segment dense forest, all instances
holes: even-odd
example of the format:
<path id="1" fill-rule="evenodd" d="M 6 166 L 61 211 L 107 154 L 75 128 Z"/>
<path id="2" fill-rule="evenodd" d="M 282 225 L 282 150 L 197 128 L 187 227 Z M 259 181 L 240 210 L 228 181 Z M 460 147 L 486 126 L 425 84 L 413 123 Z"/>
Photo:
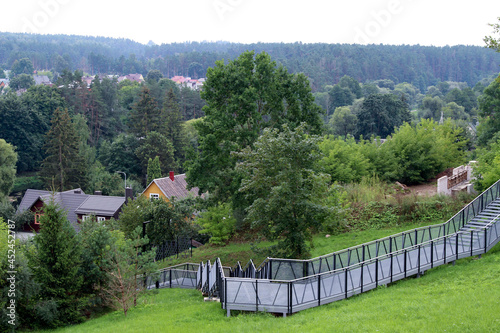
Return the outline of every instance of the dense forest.
<path id="1" fill-rule="evenodd" d="M 0 68 L 9 69 L 17 59 L 29 58 L 36 69 L 53 70 L 60 74 L 64 68 L 73 71 L 78 69 L 91 74 L 120 74 L 139 73 L 146 75 L 150 70 L 159 69 L 165 77 L 172 77 L 176 75 L 190 76 L 195 78 L 205 76 L 207 68 L 214 66 L 216 60 L 233 60 L 246 50 L 253 50 L 258 53 L 265 51 L 279 64 L 284 65 L 292 73 L 304 73 L 310 80 L 314 91 L 324 91 L 324 86 L 336 84 L 345 74 L 361 82 L 383 79 L 389 79 L 397 83 L 408 82 L 423 90 L 427 87 L 443 81 L 466 82 L 470 87 L 481 79 L 497 73 L 500 62 L 500 55 L 491 50 L 476 46 L 433 47 L 416 45 L 372 45 L 276 43 L 239 44 L 223 42 L 192 42 L 156 45 L 144 45 L 131 40 L 100 37 L 26 34 L 0 32 Z"/>

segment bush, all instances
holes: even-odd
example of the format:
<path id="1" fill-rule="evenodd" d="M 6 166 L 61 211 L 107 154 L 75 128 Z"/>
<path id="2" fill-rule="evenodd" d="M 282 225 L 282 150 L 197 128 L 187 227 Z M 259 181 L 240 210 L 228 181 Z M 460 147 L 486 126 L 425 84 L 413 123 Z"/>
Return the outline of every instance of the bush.
<path id="1" fill-rule="evenodd" d="M 226 203 L 217 206 L 208 208 L 208 210 L 202 213 L 195 221 L 204 228 L 199 232 L 202 234 L 209 234 L 211 237 L 209 242 L 212 244 L 221 246 L 225 245 L 232 235 L 235 233 L 236 221 L 232 214 L 232 209 L 230 204 Z"/>

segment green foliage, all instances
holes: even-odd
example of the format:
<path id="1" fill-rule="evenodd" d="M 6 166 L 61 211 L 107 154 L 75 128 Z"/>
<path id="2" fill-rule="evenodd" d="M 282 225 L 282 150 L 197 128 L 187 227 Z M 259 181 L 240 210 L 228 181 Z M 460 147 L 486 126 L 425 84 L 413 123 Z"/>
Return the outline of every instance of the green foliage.
<path id="1" fill-rule="evenodd" d="M 147 170 L 148 160 L 159 157 L 159 160 L 162 174 L 168 174 L 168 172 L 176 169 L 174 154 L 174 148 L 171 141 L 164 135 L 158 132 L 149 132 L 146 137 L 140 140 L 139 144 L 135 151 L 137 157 L 143 167 L 143 175 L 145 176 Z"/>
<path id="2" fill-rule="evenodd" d="M 406 184 L 413 184 L 423 182 L 435 176 L 440 172 L 447 168 L 461 164 L 465 158 L 465 152 L 462 150 L 466 143 L 459 140 L 462 129 L 457 127 L 448 121 L 441 125 L 431 120 L 422 119 L 420 123 L 415 126 L 406 123 L 397 130 L 392 137 L 381 147 L 391 151 L 396 161 L 395 175 L 395 179 Z"/>
<path id="3" fill-rule="evenodd" d="M 101 162 L 109 172 L 113 173 L 117 171 L 125 172 L 129 177 L 132 175 L 141 175 L 142 171 L 142 166 L 141 162 L 136 155 L 135 152 L 141 142 L 132 135 L 119 134 L 112 143 L 108 141 L 104 141 L 100 146 L 98 155 Z"/>
<path id="4" fill-rule="evenodd" d="M 312 228 L 320 228 L 330 209 L 322 205 L 321 200 L 327 193 L 328 176 L 313 171 L 313 167 L 320 157 L 317 138 L 308 137 L 304 132 L 306 126 L 303 124 L 293 131 L 284 124 L 281 132 L 276 129 L 265 129 L 263 133 L 254 144 L 254 148 L 247 147 L 240 152 L 235 154 L 241 161 L 236 168 L 243 178 L 240 190 L 252 204 L 247 209 L 248 214 L 247 219 L 255 227 L 260 228 L 265 236 L 271 240 L 278 240 L 277 251 L 274 255 L 278 255 L 288 258 L 302 258 L 308 256 L 309 248 L 306 242 L 310 240 Z"/>
<path id="5" fill-rule="evenodd" d="M 70 324 L 81 321 L 78 297 L 78 293 L 82 284 L 82 278 L 80 274 L 81 258 L 81 246 L 75 231 L 66 217 L 64 212 L 54 202 L 50 202 L 44 206 L 44 213 L 40 220 L 40 233 L 34 237 L 35 251 L 29 254 L 29 260 L 35 281 L 41 284 L 40 302 L 54 302 L 55 305 L 50 312 L 50 320 L 44 324 L 54 327 L 65 324 Z"/>
<path id="6" fill-rule="evenodd" d="M 164 126 L 162 131 L 172 144 L 174 148 L 174 154 L 175 164 L 179 167 L 183 165 L 185 158 L 185 152 L 187 144 L 184 129 L 181 122 L 181 114 L 173 89 L 171 89 L 167 92 L 162 110 L 162 114 Z M 173 168 L 172 166 L 171 171 L 175 170 L 179 168 Z"/>
<path id="7" fill-rule="evenodd" d="M 132 237 L 134 230 L 138 227 L 143 228 L 143 221 L 151 221 L 147 224 L 146 233 L 152 244 L 158 244 L 168 240 L 172 240 L 181 235 L 190 234 L 193 227 L 191 221 L 194 211 L 174 202 L 167 202 L 163 200 L 153 200 L 140 196 L 138 199 L 128 202 L 122 209 L 118 222 L 120 230 L 124 233 L 127 238 Z"/>
<path id="8" fill-rule="evenodd" d="M 87 311 L 94 307 L 102 306 L 102 302 L 99 296 L 99 289 L 108 282 L 108 277 L 105 271 L 110 249 L 116 240 L 117 231 L 111 231 L 111 228 L 93 218 L 82 223 L 81 229 L 79 233 L 82 248 L 81 255 L 82 260 L 79 275 L 83 277 L 83 281 L 79 292 L 87 296 L 91 301 L 87 307 Z"/>
<path id="9" fill-rule="evenodd" d="M 488 48 L 496 50 L 498 52 L 500 52 L 500 37 L 499 39 L 495 39 L 495 38 L 491 36 L 487 36 L 483 39 Z M 500 34 L 500 23 L 492 23 L 494 24 L 488 24 L 493 28 L 493 32 L 496 34 Z M 500 21 L 500 17 L 498 20 Z"/>
<path id="10" fill-rule="evenodd" d="M 0 139 L 0 201 L 5 196 L 9 195 L 15 180 L 16 170 L 17 155 L 13 146 L 5 141 L 4 139 Z"/>
<path id="11" fill-rule="evenodd" d="M 195 123 L 199 136 L 199 148 L 196 157 L 187 163 L 187 180 L 190 185 L 199 187 L 202 193 L 208 191 L 215 200 L 226 201 L 233 198 L 233 208 L 241 207 L 237 193 L 240 183 L 240 178 L 234 171 L 237 160 L 230 153 L 251 146 L 266 127 L 279 128 L 284 124 L 289 124 L 290 129 L 296 128 L 302 122 L 306 122 L 308 132 L 319 134 L 323 122 L 320 116 L 321 108 L 315 104 L 308 79 L 302 74 L 292 75 L 282 66 L 277 66 L 265 52 L 256 55 L 252 52 L 244 52 L 236 59 L 225 64 L 218 60 L 215 67 L 207 69 L 207 77 L 201 95 L 207 102 L 204 111 L 206 115 L 203 121 Z"/>
<path id="12" fill-rule="evenodd" d="M 55 110 L 52 122 L 52 126 L 47 135 L 47 139 L 45 145 L 46 157 L 42 163 L 42 168 L 40 174 L 45 183 L 46 187 L 55 190 L 62 191 L 77 187 L 85 187 L 86 183 L 86 167 L 85 162 L 81 156 L 79 150 L 79 139 L 77 135 L 76 130 L 69 116 L 67 109 L 62 110 L 58 108 Z"/>
<path id="13" fill-rule="evenodd" d="M 410 121 L 410 115 L 407 104 L 392 94 L 377 94 L 366 97 L 362 103 L 360 111 L 357 115 L 358 121 L 358 129 L 357 134 L 366 137 L 373 135 L 384 138 L 393 133 L 394 129 L 406 122 Z"/>
<path id="14" fill-rule="evenodd" d="M 137 227 L 133 232 L 130 239 L 119 238 L 110 245 L 106 245 L 106 250 L 104 270 L 105 270 L 107 282 L 101 287 L 101 294 L 107 304 L 115 309 L 121 309 L 126 317 L 128 309 L 132 306 L 136 306 L 138 297 L 146 291 L 145 285 L 142 281 L 148 276 L 154 276 L 158 269 L 158 267 L 154 260 L 156 254 L 154 250 L 148 251 L 141 251 L 149 242 L 148 238 L 141 238 L 142 227 Z"/>
<path id="15" fill-rule="evenodd" d="M 332 116 L 329 121 L 329 127 L 334 135 L 342 136 L 346 139 L 348 135 L 354 135 L 357 127 L 357 119 L 356 115 L 352 113 L 351 109 L 348 107 L 339 107 L 335 109 L 335 110 Z"/>
<path id="16" fill-rule="evenodd" d="M 28 189 L 43 189 L 43 181 L 37 176 L 17 176 L 14 181 L 14 183 L 11 192 L 12 193 L 24 192 Z"/>
<path id="17" fill-rule="evenodd" d="M 474 182 L 474 186 L 475 190 L 479 191 L 483 191 L 500 179 L 500 138 L 495 142 L 491 142 L 488 146 L 478 150 L 477 155 L 478 155 L 477 159 L 478 163 L 474 167 L 474 172 L 476 179 Z"/>
<path id="18" fill-rule="evenodd" d="M 352 136 L 344 140 L 331 136 L 327 136 L 319 143 L 319 147 L 323 154 L 323 156 L 319 163 L 323 170 L 331 176 L 331 182 L 347 183 L 360 182 L 362 178 L 370 175 L 372 168 L 373 168 L 368 158 L 363 154 L 362 145 L 356 143 L 356 142 Z"/>
<path id="19" fill-rule="evenodd" d="M 158 70 L 153 70 L 149 71 L 146 77 L 146 81 L 150 81 L 157 82 L 161 79 L 163 78 L 163 74 Z"/>
<path id="20" fill-rule="evenodd" d="M 226 245 L 228 241 L 234 233 L 236 229 L 236 221 L 232 214 L 232 209 L 230 204 L 226 203 L 213 207 L 209 207 L 207 211 L 203 212 L 196 218 L 195 222 L 204 228 L 198 233 L 210 235 L 210 243 L 216 245 L 222 246 Z"/>
<path id="21" fill-rule="evenodd" d="M 32 75 L 26 74 L 20 74 L 10 80 L 9 87 L 10 87 L 15 90 L 26 89 L 30 88 L 30 87 L 35 85 L 35 82 Z"/>
<path id="22" fill-rule="evenodd" d="M 130 130 L 135 136 L 139 138 L 147 136 L 151 131 L 161 131 L 162 122 L 161 121 L 161 111 L 158 106 L 156 100 L 151 95 L 150 91 L 147 87 L 143 87 L 140 93 L 139 99 L 132 109 L 129 115 L 128 123 Z"/>
<path id="23" fill-rule="evenodd" d="M 478 129 L 478 143 L 485 147 L 495 136 L 498 131 L 500 131 L 500 121 L 498 104 L 500 104 L 500 75 L 484 90 L 484 94 L 479 99 L 479 108 L 480 110 L 479 114 L 482 118 L 480 121 L 480 126 Z"/>
<path id="24" fill-rule="evenodd" d="M 98 160 L 88 169 L 88 184 L 85 188 L 85 191 L 89 193 L 93 193 L 96 191 L 101 191 L 103 195 L 124 196 L 124 183 L 122 179 L 119 174 L 115 173 L 111 173 L 106 170 Z"/>
<path id="25" fill-rule="evenodd" d="M 25 74 L 32 75 L 33 75 L 34 71 L 34 69 L 33 64 L 29 58 L 21 58 L 23 59 L 15 60 L 11 67 L 12 74 L 17 75 Z"/>
<path id="26" fill-rule="evenodd" d="M 157 156 L 153 159 L 149 158 L 148 162 L 147 171 L 147 179 L 146 183 L 149 185 L 154 179 L 161 178 L 162 176 L 161 168 L 160 163 L 159 156 Z"/>

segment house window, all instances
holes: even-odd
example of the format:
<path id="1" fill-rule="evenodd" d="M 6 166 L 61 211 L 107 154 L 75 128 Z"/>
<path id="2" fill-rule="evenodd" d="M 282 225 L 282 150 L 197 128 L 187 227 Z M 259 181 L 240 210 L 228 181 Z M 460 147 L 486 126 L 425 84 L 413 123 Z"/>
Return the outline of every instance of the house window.
<path id="1" fill-rule="evenodd" d="M 42 214 L 40 213 L 35 213 L 35 217 L 34 215 L 35 219 L 34 224 L 39 225 L 40 223 L 40 219 Z"/>
<path id="2" fill-rule="evenodd" d="M 83 215 L 82 217 L 82 221 L 89 221 L 91 218 L 91 216 L 89 215 Z"/>
<path id="3" fill-rule="evenodd" d="M 106 218 L 104 217 L 98 216 L 97 219 L 98 222 L 101 222 L 106 220 Z"/>
<path id="4" fill-rule="evenodd" d="M 155 193 L 151 193 L 150 195 L 150 199 L 159 199 L 159 194 Z"/>

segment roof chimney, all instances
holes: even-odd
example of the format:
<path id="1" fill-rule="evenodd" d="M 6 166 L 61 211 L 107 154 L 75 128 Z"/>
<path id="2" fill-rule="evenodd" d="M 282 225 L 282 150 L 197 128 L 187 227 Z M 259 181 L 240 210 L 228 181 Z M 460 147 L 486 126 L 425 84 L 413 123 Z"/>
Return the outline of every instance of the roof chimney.
<path id="1" fill-rule="evenodd" d="M 169 177 L 173 182 L 174 180 L 174 171 L 170 171 L 169 173 Z"/>
<path id="2" fill-rule="evenodd" d="M 102 191 L 94 191 L 94 195 L 102 195 Z"/>
<path id="3" fill-rule="evenodd" d="M 132 188 L 128 187 L 126 187 L 125 192 L 125 202 L 128 202 L 129 200 L 133 200 L 133 192 Z"/>

